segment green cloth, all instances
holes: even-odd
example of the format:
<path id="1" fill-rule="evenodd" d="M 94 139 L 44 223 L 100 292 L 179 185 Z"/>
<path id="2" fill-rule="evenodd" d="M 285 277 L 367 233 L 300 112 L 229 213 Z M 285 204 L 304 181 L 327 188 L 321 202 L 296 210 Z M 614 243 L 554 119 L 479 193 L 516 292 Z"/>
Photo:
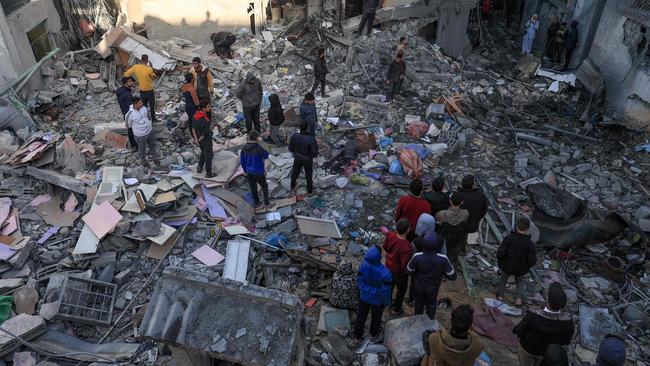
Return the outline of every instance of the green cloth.
<path id="1" fill-rule="evenodd" d="M 0 324 L 4 323 L 9 317 L 11 313 L 12 309 L 13 300 L 13 296 L 0 296 Z"/>

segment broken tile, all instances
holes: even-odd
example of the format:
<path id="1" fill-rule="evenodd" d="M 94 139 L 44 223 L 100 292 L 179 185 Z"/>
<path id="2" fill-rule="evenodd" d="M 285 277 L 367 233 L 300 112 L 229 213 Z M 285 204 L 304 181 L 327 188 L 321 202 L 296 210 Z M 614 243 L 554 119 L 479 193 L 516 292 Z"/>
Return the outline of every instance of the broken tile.
<path id="1" fill-rule="evenodd" d="M 192 253 L 192 256 L 204 264 L 208 266 L 213 266 L 218 264 L 226 258 L 208 245 L 203 245 Z"/>
<path id="2" fill-rule="evenodd" d="M 123 218 L 115 208 L 107 201 L 91 209 L 87 214 L 82 217 L 82 219 L 94 234 L 100 239 L 101 239 L 109 233 L 112 232 L 117 225 Z"/>

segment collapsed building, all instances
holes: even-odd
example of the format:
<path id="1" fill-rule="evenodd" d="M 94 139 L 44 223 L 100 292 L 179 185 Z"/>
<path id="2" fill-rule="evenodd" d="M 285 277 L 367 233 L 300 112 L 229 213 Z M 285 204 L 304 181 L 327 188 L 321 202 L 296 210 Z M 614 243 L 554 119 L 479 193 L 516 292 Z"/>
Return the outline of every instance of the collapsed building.
<path id="1" fill-rule="evenodd" d="M 647 130 L 619 109 L 603 103 L 600 123 L 582 123 L 581 116 L 591 108 L 599 79 L 607 86 L 607 63 L 594 56 L 596 44 L 579 52 L 572 71 L 562 74 L 537 57 L 519 57 L 520 31 L 497 22 L 486 27 L 475 22 L 472 1 L 384 2 L 371 37 L 356 38 L 360 10 L 356 1 L 290 3 L 270 2 L 271 20 L 258 13 L 266 4 L 222 14 L 210 12 L 200 31 L 163 17 L 185 14 L 165 1 L 120 1 L 128 10 L 75 50 L 63 50 L 32 73 L 9 81 L 13 88 L 0 105 L 0 142 L 1 300 L 7 304 L 0 327 L 0 355 L 8 361 L 47 365 L 78 363 L 218 365 L 410 365 L 418 363 L 423 354 L 422 332 L 447 327 L 450 309 L 465 302 L 475 309 L 474 329 L 489 345 L 485 351 L 494 364 L 515 364 L 517 340 L 511 332 L 524 310 L 492 299 L 498 274 L 496 250 L 519 217 L 531 217 L 539 260 L 525 283 L 530 305 L 543 305 L 549 283 L 559 281 L 566 289 L 569 310 L 580 327 L 568 348 L 572 362 L 593 363 L 601 340 L 610 332 L 626 340 L 628 361 L 647 363 L 650 288 L 647 245 L 650 229 Z M 433 177 L 444 176 L 452 192 L 465 174 L 475 174 L 490 206 L 462 261 L 460 279 L 442 284 L 437 320 L 411 313 L 386 317 L 383 341 L 352 349 L 347 345 L 358 302 L 355 280 L 358 267 L 368 247 L 383 242 L 382 227 L 392 229 L 395 204 L 416 176 L 430 188 Z M 234 89 L 249 71 L 259 76 L 264 88 L 263 112 L 271 93 L 278 94 L 285 110 L 284 134 L 290 136 L 299 125 L 298 106 L 313 82 L 312 67 L 318 47 L 326 48 L 329 69 L 327 97 L 317 98 L 319 156 L 314 163 L 317 194 L 308 196 L 301 183 L 295 194 L 290 187 L 292 156 L 286 146 L 262 143 L 270 153 L 267 177 L 272 205 L 256 213 L 239 161 L 239 149 L 246 142 L 244 120 Z M 146 53 L 158 74 L 155 87 L 160 122 L 153 125 L 163 158 L 158 166 L 146 169 L 128 149 L 126 131 L 113 91 L 123 70 Z M 178 87 L 196 55 L 214 73 L 214 179 L 196 172 L 197 151 L 181 128 L 187 119 Z M 409 38 L 407 80 L 402 94 L 388 104 L 382 84 L 398 38 Z M 228 16 L 237 39 L 232 60 L 215 56 L 208 34 L 219 30 L 220 16 Z M 467 28 L 479 26 L 481 43 L 472 47 L 467 41 Z M 599 12 L 569 3 L 581 11 L 562 13 L 582 19 Z M 142 11 L 161 8 L 160 18 L 149 23 Z M 547 6 L 555 1 L 528 1 L 527 6 Z M 212 2 L 201 9 L 233 3 Z"/>

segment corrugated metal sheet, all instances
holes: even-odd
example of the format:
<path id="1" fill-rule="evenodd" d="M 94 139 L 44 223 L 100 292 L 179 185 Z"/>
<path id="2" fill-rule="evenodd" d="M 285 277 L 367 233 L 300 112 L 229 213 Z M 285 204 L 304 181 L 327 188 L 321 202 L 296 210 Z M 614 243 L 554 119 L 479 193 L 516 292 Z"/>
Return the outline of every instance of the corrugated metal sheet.
<path id="1" fill-rule="evenodd" d="M 623 0 L 621 3 L 624 15 L 629 18 L 644 24 L 646 25 L 650 25 L 650 0 Z"/>

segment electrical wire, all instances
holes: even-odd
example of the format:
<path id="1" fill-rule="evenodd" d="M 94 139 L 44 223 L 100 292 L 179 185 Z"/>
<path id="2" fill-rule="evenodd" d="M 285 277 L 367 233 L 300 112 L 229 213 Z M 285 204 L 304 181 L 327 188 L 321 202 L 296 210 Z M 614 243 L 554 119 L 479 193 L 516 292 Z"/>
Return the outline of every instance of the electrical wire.
<path id="1" fill-rule="evenodd" d="M 76 359 L 70 357 L 72 356 L 79 355 L 83 355 L 92 357 L 115 364 L 116 363 L 122 365 L 127 365 L 127 363 L 119 362 L 96 354 L 84 352 L 74 352 L 62 354 L 58 354 L 50 352 L 38 347 L 19 336 L 7 330 L 0 326 L 0 331 L 4 332 L 15 339 L 24 346 L 38 353 L 52 358 L 65 359 L 69 359 L 77 361 L 80 361 Z"/>

